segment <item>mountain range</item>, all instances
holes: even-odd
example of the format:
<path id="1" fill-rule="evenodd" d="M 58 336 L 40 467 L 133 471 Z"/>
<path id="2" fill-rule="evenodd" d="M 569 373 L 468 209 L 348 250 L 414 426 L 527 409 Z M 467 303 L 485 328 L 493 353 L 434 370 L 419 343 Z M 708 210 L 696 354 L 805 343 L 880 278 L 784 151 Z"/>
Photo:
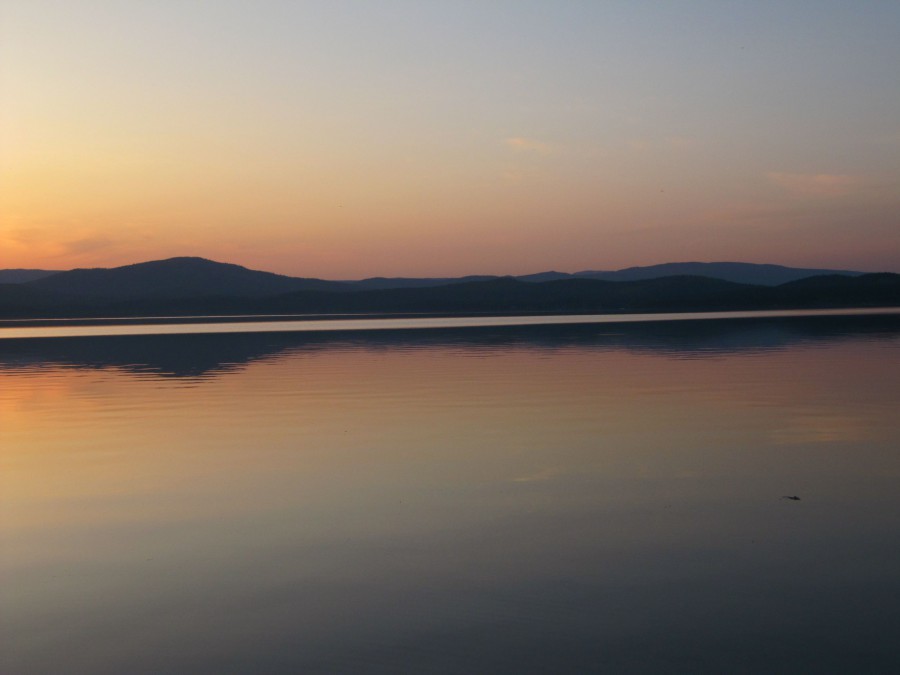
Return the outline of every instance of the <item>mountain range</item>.
<path id="1" fill-rule="evenodd" d="M 113 268 L 81 269 L 57 272 L 34 270 L 0 270 L 0 318 L 214 314 L 379 313 L 465 313 L 686 311 L 812 307 L 887 306 L 900 305 L 900 274 L 869 274 L 845 270 L 806 269 L 744 263 L 672 263 L 607 272 L 586 271 L 573 274 L 550 272 L 515 277 L 473 276 L 454 278 L 372 278 L 356 281 L 336 281 L 286 276 L 198 258 L 180 257 Z"/>
<path id="2" fill-rule="evenodd" d="M 472 275 L 460 277 L 419 278 L 397 277 L 375 277 L 352 281 L 330 281 L 318 279 L 292 277 L 248 269 L 238 265 L 216 262 L 196 257 L 178 257 L 112 268 L 96 268 L 65 271 L 30 269 L 0 269 L 0 283 L 24 283 L 55 277 L 38 285 L 44 288 L 90 294 L 98 290 L 110 291 L 107 281 L 114 279 L 123 296 L 151 289 L 153 294 L 180 294 L 235 293 L 249 296 L 308 289 L 327 290 L 366 290 L 423 287 L 496 279 L 499 275 Z M 847 270 L 784 267 L 779 265 L 732 262 L 678 262 L 608 271 L 589 270 L 573 273 L 550 271 L 512 277 L 521 281 L 540 282 L 576 278 L 588 278 L 612 281 L 632 281 L 671 276 L 702 276 L 740 283 L 772 286 L 812 276 L 839 274 L 858 277 L 863 272 Z"/>

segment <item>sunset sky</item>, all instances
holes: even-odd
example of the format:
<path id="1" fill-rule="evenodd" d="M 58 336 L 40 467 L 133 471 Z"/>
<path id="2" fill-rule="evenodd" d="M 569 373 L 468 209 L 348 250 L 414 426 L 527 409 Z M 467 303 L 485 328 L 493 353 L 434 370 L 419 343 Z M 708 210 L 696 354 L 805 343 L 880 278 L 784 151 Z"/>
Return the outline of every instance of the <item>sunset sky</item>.
<path id="1" fill-rule="evenodd" d="M 683 260 L 732 260 L 900 273 L 900 1 L 756 1 L 435 1 L 107 0 L 0 0 L 0 268 L 106 267 L 181 255 L 195 255 L 287 274 L 331 278 L 521 273 L 605 269 Z"/>

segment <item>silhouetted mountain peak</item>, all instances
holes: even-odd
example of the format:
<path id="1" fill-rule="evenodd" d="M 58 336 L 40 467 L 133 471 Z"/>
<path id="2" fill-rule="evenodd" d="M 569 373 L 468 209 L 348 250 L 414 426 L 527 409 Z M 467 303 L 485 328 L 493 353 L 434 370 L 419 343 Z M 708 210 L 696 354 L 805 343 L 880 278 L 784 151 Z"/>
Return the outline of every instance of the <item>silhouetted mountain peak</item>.
<path id="1" fill-rule="evenodd" d="M 178 256 L 165 259 L 136 263 L 109 269 L 114 270 L 204 270 L 208 271 L 221 270 L 241 270 L 253 272 L 247 268 L 238 264 L 221 262 L 197 256 Z M 267 272 L 262 272 L 266 274 L 274 274 Z"/>
<path id="2" fill-rule="evenodd" d="M 33 281 L 30 285 L 46 290 L 75 295 L 115 298 L 172 298 L 217 296 L 256 297 L 309 289 L 326 290 L 342 290 L 345 285 L 338 282 L 290 277 L 269 272 L 255 271 L 236 264 L 218 262 L 198 257 L 175 257 L 167 259 L 139 263 L 113 268 L 77 269 Z"/>

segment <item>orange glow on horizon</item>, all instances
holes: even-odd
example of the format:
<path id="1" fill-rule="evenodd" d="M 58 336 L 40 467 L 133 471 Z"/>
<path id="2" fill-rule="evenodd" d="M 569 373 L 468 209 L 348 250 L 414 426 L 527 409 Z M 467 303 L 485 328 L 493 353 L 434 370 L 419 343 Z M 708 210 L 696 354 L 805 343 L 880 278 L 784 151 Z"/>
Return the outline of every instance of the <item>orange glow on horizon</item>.
<path id="1" fill-rule="evenodd" d="M 271 6 L 251 17 L 238 5 L 215 13 L 175 2 L 102 10 L 90 3 L 73 8 L 12 0 L 0 25 L 0 268 L 106 267 L 190 254 L 291 275 L 338 279 L 378 276 L 447 276 L 611 269 L 676 261 L 735 261 L 900 272 L 897 101 L 866 83 L 888 81 L 894 73 L 871 55 L 898 49 L 893 35 L 874 38 L 893 16 L 888 8 L 850 17 L 867 25 L 854 59 L 825 67 L 834 52 L 803 22 L 787 21 L 801 33 L 787 41 L 770 20 L 753 25 L 773 46 L 750 62 L 730 47 L 748 37 L 719 9 L 700 19 L 687 9 L 679 20 L 690 44 L 669 45 L 678 35 L 660 13 L 584 6 L 546 12 L 548 24 L 524 13 L 511 17 L 497 5 L 478 9 L 423 3 L 415 19 L 396 9 Z M 841 27 L 848 18 L 834 8 L 819 17 Z M 718 16 L 724 31 L 693 32 Z M 809 109 L 820 111 L 817 125 L 809 125 Z"/>

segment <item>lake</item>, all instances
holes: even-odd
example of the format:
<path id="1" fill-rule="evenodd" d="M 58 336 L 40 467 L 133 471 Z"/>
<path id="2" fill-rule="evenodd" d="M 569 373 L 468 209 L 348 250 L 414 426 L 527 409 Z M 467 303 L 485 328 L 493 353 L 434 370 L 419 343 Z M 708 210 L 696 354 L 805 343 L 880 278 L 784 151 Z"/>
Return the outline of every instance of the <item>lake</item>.
<path id="1" fill-rule="evenodd" d="M 373 326 L 379 329 L 297 331 L 295 327 L 176 331 L 131 324 L 125 336 L 108 327 L 79 336 L 79 327 L 0 327 L 0 441 L 0 673 L 277 673 L 803 673 L 897 672 L 900 663 L 900 314 L 782 315 L 678 320 L 505 325 Z"/>

